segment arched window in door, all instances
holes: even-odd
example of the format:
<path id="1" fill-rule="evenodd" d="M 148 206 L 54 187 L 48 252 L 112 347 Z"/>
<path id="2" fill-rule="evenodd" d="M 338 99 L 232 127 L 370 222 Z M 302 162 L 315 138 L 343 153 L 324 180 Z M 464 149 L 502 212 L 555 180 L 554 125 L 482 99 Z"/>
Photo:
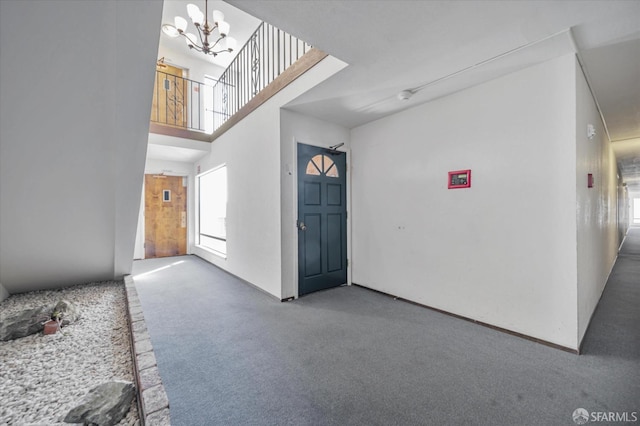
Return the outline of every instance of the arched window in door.
<path id="1" fill-rule="evenodd" d="M 333 160 L 327 156 L 318 154 L 313 157 L 308 163 L 306 169 L 306 174 L 308 175 L 325 176 L 329 177 L 338 178 L 339 174 L 337 167 Z"/>

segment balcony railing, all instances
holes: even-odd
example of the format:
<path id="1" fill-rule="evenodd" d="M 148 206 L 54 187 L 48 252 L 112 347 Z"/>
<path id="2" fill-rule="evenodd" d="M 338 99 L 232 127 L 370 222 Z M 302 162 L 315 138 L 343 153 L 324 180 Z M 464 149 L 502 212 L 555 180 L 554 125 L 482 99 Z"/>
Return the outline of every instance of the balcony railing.
<path id="1" fill-rule="evenodd" d="M 205 116 L 205 105 L 212 102 L 213 91 L 211 86 L 207 86 L 203 83 L 160 71 L 156 71 L 156 77 L 151 118 L 152 122 L 175 127 L 205 132 L 207 130 Z M 209 103 L 204 101 L 207 95 L 211 98 Z"/>
<path id="2" fill-rule="evenodd" d="M 215 109 L 221 112 L 220 120 L 216 120 L 214 124 L 214 130 L 218 129 L 226 120 L 237 112 L 288 68 L 312 48 L 312 47 L 303 41 L 267 23 L 263 22 L 256 30 L 229 66 L 220 77 L 214 88 L 214 101 Z"/>
<path id="3" fill-rule="evenodd" d="M 299 59 L 312 49 L 310 45 L 271 25 L 262 22 L 220 77 L 215 85 L 211 86 L 166 72 L 157 71 L 154 92 L 151 121 L 166 126 L 211 134 L 221 126 Z"/>

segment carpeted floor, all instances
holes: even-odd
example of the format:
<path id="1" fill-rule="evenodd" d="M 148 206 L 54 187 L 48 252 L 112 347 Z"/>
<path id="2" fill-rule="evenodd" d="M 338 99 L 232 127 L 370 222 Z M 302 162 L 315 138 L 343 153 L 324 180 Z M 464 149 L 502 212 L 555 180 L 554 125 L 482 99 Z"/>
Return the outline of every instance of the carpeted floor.
<path id="1" fill-rule="evenodd" d="M 614 412 L 640 415 L 640 229 L 632 229 L 614 269 L 583 346 L 584 355 L 577 356 L 420 307 L 358 287 L 342 287 L 312 294 L 292 302 L 282 303 L 200 259 L 190 256 L 140 261 L 134 263 L 134 277 L 170 405 L 173 426 L 228 425 L 573 425 L 572 412 L 580 407 L 592 412 Z"/>

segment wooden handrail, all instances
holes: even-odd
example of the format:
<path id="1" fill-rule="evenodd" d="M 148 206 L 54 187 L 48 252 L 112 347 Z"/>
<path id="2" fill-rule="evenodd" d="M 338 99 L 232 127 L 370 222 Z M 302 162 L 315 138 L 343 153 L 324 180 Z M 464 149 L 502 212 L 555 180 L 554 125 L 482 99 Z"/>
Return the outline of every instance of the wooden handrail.
<path id="1" fill-rule="evenodd" d="M 173 126 L 160 124 L 155 122 L 150 122 L 149 132 L 152 133 L 195 140 L 206 142 L 212 142 L 211 135 L 206 133 L 201 132 Z"/>

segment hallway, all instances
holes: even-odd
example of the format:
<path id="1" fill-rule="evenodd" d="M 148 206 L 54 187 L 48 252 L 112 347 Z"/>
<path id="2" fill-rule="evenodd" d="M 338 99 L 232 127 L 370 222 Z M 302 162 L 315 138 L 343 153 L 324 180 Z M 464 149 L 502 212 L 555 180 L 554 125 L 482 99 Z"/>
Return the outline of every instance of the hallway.
<path id="1" fill-rule="evenodd" d="M 133 274 L 161 374 L 170 401 L 172 424 L 179 426 L 212 425 L 438 425 L 450 424 L 523 425 L 572 425 L 572 411 L 581 407 L 590 412 L 640 413 L 640 283 L 640 227 L 630 230 L 583 343 L 583 355 L 578 356 L 400 301 L 360 287 L 343 287 L 316 293 L 284 304 L 195 256 L 135 261 Z"/>
<path id="2" fill-rule="evenodd" d="M 640 357 L 640 227 L 631 227 L 628 232 L 604 291 L 584 340 L 582 351 L 587 356 L 604 356 L 638 361 Z M 635 400 L 640 401 L 640 397 Z"/>

